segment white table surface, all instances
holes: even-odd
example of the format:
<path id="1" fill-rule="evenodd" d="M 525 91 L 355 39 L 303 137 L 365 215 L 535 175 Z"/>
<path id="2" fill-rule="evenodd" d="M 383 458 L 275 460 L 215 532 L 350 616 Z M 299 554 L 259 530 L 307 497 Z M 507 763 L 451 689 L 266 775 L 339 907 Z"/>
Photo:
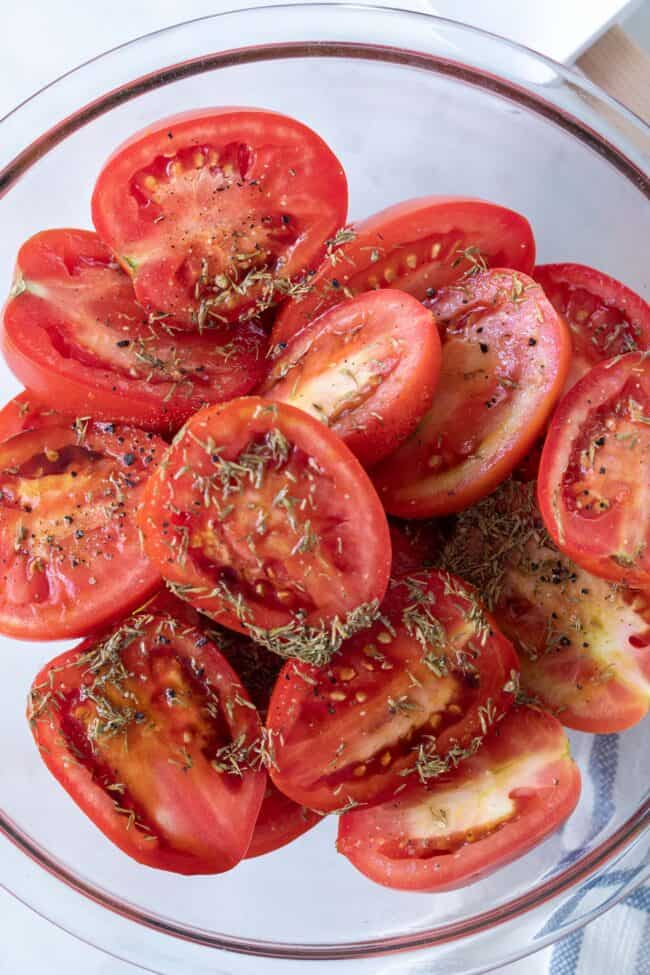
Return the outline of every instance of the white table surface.
<path id="1" fill-rule="evenodd" d="M 253 0 L 248 4 L 227 0 L 187 0 L 181 5 L 175 0 L 113 0 L 107 5 L 66 0 L 25 0 L 4 5 L 0 38 L 0 116 L 49 81 L 75 65 L 107 49 L 139 35 L 174 22 L 263 1 Z M 571 60 L 614 19 L 640 4 L 616 0 L 545 0 L 544 4 L 511 0 L 383 0 L 388 5 L 435 12 L 509 36 L 560 60 Z M 62 932 L 0 889 L 0 975 L 68 975 L 71 971 L 89 975 L 134 975 L 138 969 L 109 957 Z M 527 975 L 528 964 L 525 960 L 503 970 L 503 975 Z"/>

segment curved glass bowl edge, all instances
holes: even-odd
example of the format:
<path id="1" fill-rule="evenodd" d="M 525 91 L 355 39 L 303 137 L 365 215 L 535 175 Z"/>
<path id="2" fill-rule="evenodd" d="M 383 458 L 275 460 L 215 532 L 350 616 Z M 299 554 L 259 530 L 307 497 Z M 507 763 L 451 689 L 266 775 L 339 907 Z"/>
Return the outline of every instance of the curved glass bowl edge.
<path id="1" fill-rule="evenodd" d="M 141 910 L 79 880 L 0 813 L 0 831 L 21 850 L 60 881 L 113 912 L 167 934 L 202 945 L 271 958 L 298 959 L 349 959 L 408 949 L 422 949 L 484 931 L 545 903 L 551 898 L 580 883 L 639 842 L 650 821 L 650 808 L 647 802 L 617 832 L 591 854 L 553 879 L 511 902 L 470 919 L 427 932 L 381 940 L 337 945 L 286 945 L 233 939 L 178 925 Z M 0 172 L 0 194 L 7 192 L 22 173 L 71 132 L 99 114 L 144 91 L 178 79 L 179 68 L 191 72 L 216 67 L 231 56 L 268 57 L 336 55 L 349 56 L 354 50 L 366 56 L 375 48 L 379 57 L 393 50 L 395 58 L 415 58 L 433 63 L 477 84 L 501 85 L 511 98 L 533 102 L 535 110 L 551 114 L 556 122 L 579 132 L 579 137 L 593 144 L 648 194 L 648 177 L 637 164 L 587 124 L 554 103 L 513 83 L 461 62 L 451 62 L 427 52 L 400 50 L 391 46 L 321 41 L 299 51 L 295 45 L 260 45 L 214 54 L 208 61 L 203 57 L 170 65 L 114 89 L 64 118 L 44 134 L 39 135 Z M 633 125 L 644 125 L 580 76 L 517 45 L 451 21 L 421 13 L 398 11 L 401 16 L 423 19 L 441 27 L 452 25 L 454 30 L 459 29 L 520 51 L 551 67 L 571 87 L 603 102 Z M 2 120 L 0 129 L 36 99 L 44 98 L 60 83 L 108 56 L 138 44 L 141 40 L 177 30 L 197 21 L 168 28 L 120 46 L 80 66 L 38 92 Z M 364 10 L 363 5 L 320 4 L 283 6 L 279 9 L 310 10 L 345 9 Z M 217 20 L 224 17 L 270 10 L 268 6 L 218 14 L 201 20 Z M 398 12 L 393 8 L 366 7 L 367 16 Z M 546 937 L 545 944 L 568 932 L 568 927 Z M 593 918 L 588 915 L 572 924 L 572 929 Z M 530 950 L 544 946 L 539 941 Z M 643 881 L 643 870 L 636 882 Z"/>

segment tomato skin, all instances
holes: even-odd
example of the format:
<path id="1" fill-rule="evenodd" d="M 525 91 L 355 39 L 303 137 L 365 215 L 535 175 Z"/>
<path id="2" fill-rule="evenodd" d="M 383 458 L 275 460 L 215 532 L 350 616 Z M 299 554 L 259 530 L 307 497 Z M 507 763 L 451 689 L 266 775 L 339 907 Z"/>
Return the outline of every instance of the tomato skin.
<path id="1" fill-rule="evenodd" d="M 360 295 L 325 312 L 296 335 L 276 358 L 260 392 L 271 400 L 288 403 L 306 411 L 338 434 L 366 468 L 370 467 L 395 449 L 413 430 L 431 404 L 440 369 L 440 341 L 433 317 L 420 303 L 407 294 L 390 289 Z"/>
<path id="2" fill-rule="evenodd" d="M 540 510 L 547 528 L 557 547 L 582 567 L 598 576 L 639 588 L 650 588 L 650 531 L 647 520 L 647 498 L 650 476 L 648 418 L 650 414 L 650 364 L 643 353 L 633 352 L 595 366 L 565 396 L 556 410 L 546 438 L 539 470 L 538 495 Z"/>
<path id="3" fill-rule="evenodd" d="M 344 298 L 377 288 L 395 287 L 421 300 L 458 279 L 474 266 L 478 256 L 490 267 L 507 267 L 530 273 L 534 265 L 535 245 L 531 228 L 526 219 L 518 213 L 485 201 L 461 197 L 429 196 L 409 200 L 384 209 L 349 229 L 354 238 L 330 251 L 311 282 L 308 295 L 288 301 L 281 307 L 272 332 L 271 345 L 287 341 L 317 315 Z M 467 256 L 460 253 L 469 248 L 477 249 Z"/>
<path id="4" fill-rule="evenodd" d="M 235 866 L 246 853 L 265 789 L 266 772 L 246 766 L 238 773 L 225 771 L 228 744 L 239 741 L 241 748 L 253 747 L 261 732 L 260 720 L 237 676 L 204 632 L 164 614 L 135 615 L 101 640 L 87 640 L 48 663 L 34 680 L 27 714 L 43 760 L 56 779 L 105 836 L 129 856 L 147 866 L 188 875 L 220 873 Z"/>
<path id="5" fill-rule="evenodd" d="M 407 518 L 435 517 L 459 511 L 491 492 L 523 458 L 543 428 L 562 389 L 571 349 L 567 329 L 536 283 L 518 271 L 494 270 L 475 274 L 463 282 L 440 292 L 430 305 L 443 334 L 441 377 L 432 407 L 409 439 L 392 455 L 373 470 L 373 481 L 388 513 Z"/>
<path id="6" fill-rule="evenodd" d="M 551 302 L 567 323 L 571 332 L 573 351 L 565 393 L 587 372 L 599 362 L 630 351 L 650 349 L 650 305 L 639 295 L 615 279 L 591 267 L 571 263 L 542 265 L 534 268 L 533 277 L 542 287 Z"/>
<path id="7" fill-rule="evenodd" d="M 502 632 L 512 641 L 520 656 L 522 682 L 529 694 L 568 727 L 591 733 L 616 733 L 633 726 L 646 715 L 650 702 L 650 600 L 647 594 L 630 590 L 592 575 L 558 551 L 547 533 L 535 500 L 535 482 L 508 481 L 477 506 L 460 514 L 439 556 L 440 564 L 452 570 L 461 571 L 481 591 Z"/>
<path id="8" fill-rule="evenodd" d="M 135 514 L 141 503 L 146 479 L 156 466 L 166 445 L 156 435 L 125 426 L 77 421 L 59 415 L 56 425 L 48 423 L 12 437 L 0 446 L 0 632 L 23 639 L 46 640 L 82 636 L 96 631 L 140 604 L 160 585 L 160 575 L 142 553 Z"/>
<path id="9" fill-rule="evenodd" d="M 159 121 L 135 135 L 116 150 L 102 169 L 93 192 L 92 213 L 96 230 L 132 278 L 138 299 L 147 310 L 170 312 L 189 328 L 201 327 L 207 315 L 234 320 L 247 313 L 259 299 L 276 301 L 280 291 L 269 296 L 266 280 L 241 290 L 247 273 L 271 269 L 275 289 L 281 277 L 288 284 L 317 264 L 325 249 L 325 243 L 345 221 L 347 212 L 347 182 L 341 165 L 326 144 L 314 132 L 294 119 L 268 111 L 248 108 L 224 107 L 191 111 Z M 240 285 L 239 292 L 218 284 L 220 277 L 232 278 Z M 216 240 L 215 227 L 219 227 L 221 236 Z"/>
<path id="10" fill-rule="evenodd" d="M 431 767 L 455 765 L 477 748 L 490 725 L 508 710 L 513 700 L 519 662 L 513 648 L 477 603 L 471 589 L 449 574 L 427 571 L 394 581 L 382 606 L 382 618 L 371 627 L 346 641 L 330 665 L 319 669 L 299 661 L 287 661 L 278 678 L 271 699 L 267 721 L 275 758 L 269 775 L 282 792 L 311 809 L 327 812 L 339 810 L 351 804 L 376 802 L 395 794 L 408 778 L 440 774 Z M 416 634 L 419 626 L 422 635 L 433 618 L 442 636 L 438 642 L 420 642 Z M 418 615 L 417 607 L 423 607 L 424 616 Z"/>
<path id="11" fill-rule="evenodd" d="M 269 780 L 246 859 L 252 859 L 275 851 L 289 844 L 321 822 L 322 815 L 296 803 L 284 794 Z"/>
<path id="12" fill-rule="evenodd" d="M 63 402 L 72 415 L 90 415 L 99 420 L 128 422 L 153 430 L 174 431 L 201 406 L 245 394 L 259 382 L 265 370 L 264 355 L 267 340 L 263 328 L 255 322 L 243 323 L 237 330 L 221 325 L 200 336 L 181 332 L 170 317 L 151 324 L 135 298 L 132 283 L 94 232 L 79 230 L 49 230 L 35 235 L 22 245 L 17 258 L 15 293 L 4 308 L 1 337 L 3 352 L 11 369 L 38 398 L 56 408 Z"/>
<path id="13" fill-rule="evenodd" d="M 560 725 L 551 715 L 518 706 L 512 709 L 492 731 L 480 750 L 442 780 L 435 781 L 427 788 L 418 783 L 410 784 L 403 793 L 382 805 L 347 812 L 340 818 L 337 847 L 367 878 L 393 889 L 433 892 L 452 890 L 476 881 L 527 852 L 555 830 L 568 818 L 578 802 L 581 787 L 580 772 L 570 756 L 569 744 Z"/>
<path id="14" fill-rule="evenodd" d="M 180 595 L 218 622 L 237 631 L 251 633 L 257 641 L 274 629 L 290 626 L 325 628 L 361 607 L 377 607 L 386 590 L 390 567 L 390 539 L 385 514 L 365 472 L 344 444 L 321 423 L 287 404 L 272 404 L 256 397 L 247 397 L 198 412 L 176 437 L 157 475 L 150 479 L 140 520 L 148 555 Z"/>

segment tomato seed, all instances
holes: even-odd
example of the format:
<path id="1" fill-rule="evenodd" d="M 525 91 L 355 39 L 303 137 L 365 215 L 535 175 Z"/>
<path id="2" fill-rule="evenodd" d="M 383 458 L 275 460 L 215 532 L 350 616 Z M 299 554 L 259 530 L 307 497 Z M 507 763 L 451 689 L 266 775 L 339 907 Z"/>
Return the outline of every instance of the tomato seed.
<path id="1" fill-rule="evenodd" d="M 357 676 L 357 672 L 351 667 L 346 667 L 344 668 L 340 668 L 338 672 L 339 679 L 345 682 L 353 680 Z"/>

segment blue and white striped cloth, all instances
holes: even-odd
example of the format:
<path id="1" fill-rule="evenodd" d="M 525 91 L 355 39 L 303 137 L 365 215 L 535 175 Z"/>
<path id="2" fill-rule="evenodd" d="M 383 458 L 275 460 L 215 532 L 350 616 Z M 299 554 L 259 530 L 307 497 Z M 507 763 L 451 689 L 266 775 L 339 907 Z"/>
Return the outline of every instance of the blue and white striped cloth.
<path id="1" fill-rule="evenodd" d="M 650 975 L 650 886 L 642 886 L 634 891 L 602 917 L 541 952 L 499 970 L 498 975 Z M 616 886 L 627 879 L 615 870 L 611 875 L 595 881 L 584 895 L 587 908 L 590 893 L 597 895 L 598 903 L 602 898 L 602 885 Z"/>

